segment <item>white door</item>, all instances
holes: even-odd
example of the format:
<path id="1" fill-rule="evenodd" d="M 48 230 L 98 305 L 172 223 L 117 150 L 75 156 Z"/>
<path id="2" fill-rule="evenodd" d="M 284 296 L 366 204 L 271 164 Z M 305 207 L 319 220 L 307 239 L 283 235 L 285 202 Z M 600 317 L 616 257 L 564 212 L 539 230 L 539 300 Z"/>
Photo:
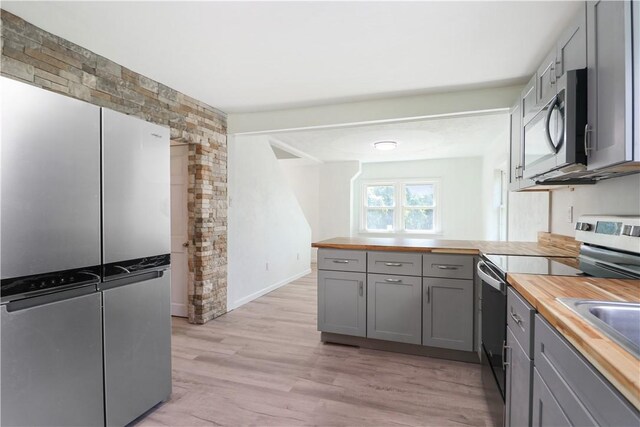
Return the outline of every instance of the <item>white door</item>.
<path id="1" fill-rule="evenodd" d="M 187 288 L 188 266 L 188 233 L 187 229 L 188 221 L 187 203 L 188 185 L 188 145 L 173 145 L 171 149 L 171 315 L 182 317 L 188 317 L 188 295 Z"/>

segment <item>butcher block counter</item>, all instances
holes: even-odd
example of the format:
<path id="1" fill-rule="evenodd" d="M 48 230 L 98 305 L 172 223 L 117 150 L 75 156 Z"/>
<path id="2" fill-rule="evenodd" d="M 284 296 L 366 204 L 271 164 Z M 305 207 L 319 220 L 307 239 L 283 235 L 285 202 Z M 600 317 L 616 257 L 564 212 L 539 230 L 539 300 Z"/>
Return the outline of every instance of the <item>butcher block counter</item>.
<path id="1" fill-rule="evenodd" d="M 555 298 L 573 298 L 589 300 L 608 301 L 640 302 L 640 280 L 625 280 L 579 277 L 548 276 L 517 274 L 508 274 L 507 281 L 552 325 L 624 395 L 636 408 L 640 409 L 640 362 L 628 351 Z"/>
<path id="2" fill-rule="evenodd" d="M 575 257 L 577 254 L 575 250 L 550 245 L 541 240 L 537 242 L 510 242 L 490 241 L 425 239 L 411 238 L 382 238 L 360 237 L 338 237 L 313 243 L 311 247 L 322 248 L 357 250 L 372 250 L 406 252 L 422 252 L 456 254 L 468 254 L 475 255 L 481 253 L 487 254 L 543 256 L 560 257 Z"/>

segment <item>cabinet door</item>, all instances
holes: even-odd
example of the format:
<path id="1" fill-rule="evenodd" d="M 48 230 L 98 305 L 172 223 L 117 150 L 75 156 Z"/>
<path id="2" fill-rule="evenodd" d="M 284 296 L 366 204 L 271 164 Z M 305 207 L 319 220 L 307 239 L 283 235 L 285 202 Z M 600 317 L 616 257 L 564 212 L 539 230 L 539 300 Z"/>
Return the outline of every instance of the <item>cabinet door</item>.
<path id="1" fill-rule="evenodd" d="M 517 341 L 515 336 L 510 328 L 507 328 L 507 345 L 508 349 L 507 353 L 508 363 L 506 373 L 506 425 L 514 427 L 526 426 L 530 426 L 533 362 L 526 354 Z"/>
<path id="2" fill-rule="evenodd" d="M 365 273 L 325 271 L 321 270 L 318 273 L 318 331 L 365 337 L 366 333 L 366 296 L 367 290 Z"/>
<path id="3" fill-rule="evenodd" d="M 588 134 L 588 170 L 595 170 L 633 159 L 632 126 L 632 73 L 631 30 L 631 1 L 599 1 L 587 3 L 588 93 L 588 125 L 591 130 Z"/>
<path id="4" fill-rule="evenodd" d="M 536 90 L 537 84 L 537 76 L 538 75 L 534 74 L 523 90 L 521 96 L 521 104 L 522 106 L 521 111 L 523 120 L 522 122 L 522 126 L 526 125 L 536 114 L 538 110 L 537 105 L 537 96 Z"/>
<path id="5" fill-rule="evenodd" d="M 536 369 L 534 369 L 533 390 L 532 423 L 532 427 L 545 427 L 552 426 L 557 427 L 572 426 L 572 425 L 540 376 Z"/>
<path id="6" fill-rule="evenodd" d="M 562 76 L 566 71 L 587 68 L 586 19 L 586 8 L 583 2 L 579 12 L 569 26 L 561 36 L 558 42 L 556 58 L 557 59 L 556 76 Z"/>
<path id="7" fill-rule="evenodd" d="M 396 276 L 368 274 L 368 301 L 367 337 L 392 341 L 416 344 L 420 344 L 421 340 L 420 332 L 421 328 L 421 290 L 422 286 L 420 277 L 404 276 Z"/>
<path id="8" fill-rule="evenodd" d="M 522 162 L 521 161 L 521 142 L 522 120 L 520 101 L 510 110 L 510 161 L 509 184 L 509 191 L 515 191 L 519 189 L 520 175 Z"/>
<path id="9" fill-rule="evenodd" d="M 540 107 L 546 105 L 556 94 L 556 47 L 548 54 L 543 62 L 538 69 L 536 73 L 537 84 L 536 85 L 536 104 Z"/>
<path id="10" fill-rule="evenodd" d="M 473 351 L 473 280 L 468 280 L 423 278 L 424 299 L 423 320 L 423 330 L 422 345 L 468 351 Z"/>

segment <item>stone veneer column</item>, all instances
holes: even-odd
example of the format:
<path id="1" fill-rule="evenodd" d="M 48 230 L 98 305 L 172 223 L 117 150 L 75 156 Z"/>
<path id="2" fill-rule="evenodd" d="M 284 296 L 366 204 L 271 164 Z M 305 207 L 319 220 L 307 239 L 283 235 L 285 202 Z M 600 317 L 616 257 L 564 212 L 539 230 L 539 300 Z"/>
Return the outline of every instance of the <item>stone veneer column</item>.
<path id="1" fill-rule="evenodd" d="M 33 85 L 170 127 L 172 140 L 189 143 L 189 200 L 188 204 L 189 222 L 189 322 L 204 323 L 226 312 L 227 259 L 227 175 L 226 114 L 208 105 L 137 73 L 77 45 L 41 29 L 4 10 L 0 10 L 1 26 L 1 53 L 0 74 Z"/>

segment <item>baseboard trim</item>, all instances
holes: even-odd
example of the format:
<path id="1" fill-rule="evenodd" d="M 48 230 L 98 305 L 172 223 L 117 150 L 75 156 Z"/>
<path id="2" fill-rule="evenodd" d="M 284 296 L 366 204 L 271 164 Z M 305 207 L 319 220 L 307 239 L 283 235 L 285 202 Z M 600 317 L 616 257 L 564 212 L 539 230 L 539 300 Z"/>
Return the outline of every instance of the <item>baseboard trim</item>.
<path id="1" fill-rule="evenodd" d="M 392 352 L 416 355 L 473 363 L 480 363 L 478 353 L 471 351 L 471 352 L 456 350 L 438 348 L 412 344 L 394 342 L 368 338 L 351 336 L 325 332 L 321 332 L 321 341 L 325 343 L 331 343 Z"/>
<path id="2" fill-rule="evenodd" d="M 245 297 L 241 298 L 237 300 L 231 304 L 228 304 L 227 311 L 231 311 L 268 293 L 274 290 L 291 282 L 312 273 L 311 272 L 313 271 L 309 268 L 300 273 L 294 275 L 290 277 L 266 287 Z"/>

